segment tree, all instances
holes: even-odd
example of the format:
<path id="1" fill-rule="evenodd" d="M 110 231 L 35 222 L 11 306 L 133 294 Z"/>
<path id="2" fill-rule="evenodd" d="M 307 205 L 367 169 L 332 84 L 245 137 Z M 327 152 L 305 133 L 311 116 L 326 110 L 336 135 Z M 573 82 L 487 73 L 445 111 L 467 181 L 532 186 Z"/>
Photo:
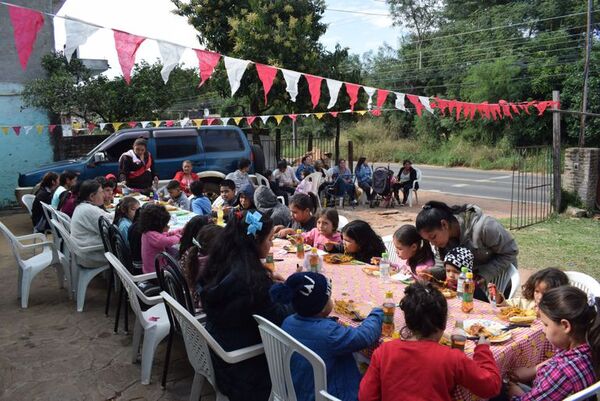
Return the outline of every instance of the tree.
<path id="1" fill-rule="evenodd" d="M 26 84 L 22 96 L 25 106 L 42 108 L 55 115 L 77 116 L 88 122 L 110 122 L 157 119 L 177 100 L 184 97 L 198 97 L 196 89 L 199 79 L 195 70 L 176 68 L 172 71 L 168 83 L 164 85 L 160 72 L 162 66 L 158 63 L 150 64 L 143 62 L 135 66 L 132 75 L 131 84 L 127 85 L 122 76 L 110 80 L 103 75 L 93 76 L 80 60 L 73 58 L 69 64 L 62 53 L 53 53 L 42 57 L 42 65 L 47 73 L 47 77 L 34 80 Z"/>

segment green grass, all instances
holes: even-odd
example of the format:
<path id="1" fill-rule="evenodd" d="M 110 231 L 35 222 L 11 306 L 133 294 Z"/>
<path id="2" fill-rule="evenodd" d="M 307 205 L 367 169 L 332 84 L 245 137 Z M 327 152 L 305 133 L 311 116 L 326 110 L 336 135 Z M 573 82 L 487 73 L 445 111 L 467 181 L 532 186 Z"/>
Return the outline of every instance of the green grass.
<path id="1" fill-rule="evenodd" d="M 523 229 L 512 231 L 519 247 L 519 267 L 527 269 L 539 269 L 547 267 L 558 267 L 562 269 L 580 271 L 600 280 L 600 221 L 595 221 L 591 219 L 578 219 L 559 216 L 546 222 L 534 225 Z M 502 221 L 506 226 L 508 221 Z"/>

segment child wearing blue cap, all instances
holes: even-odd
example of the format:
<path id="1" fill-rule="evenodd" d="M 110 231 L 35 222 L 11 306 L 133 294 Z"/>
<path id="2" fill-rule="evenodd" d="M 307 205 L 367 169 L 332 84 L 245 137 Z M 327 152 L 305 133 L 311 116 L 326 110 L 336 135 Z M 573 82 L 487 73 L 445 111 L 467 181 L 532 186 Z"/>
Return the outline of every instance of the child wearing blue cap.
<path id="1" fill-rule="evenodd" d="M 275 284 L 270 291 L 273 302 L 290 303 L 296 313 L 286 318 L 281 327 L 292 336 L 320 356 L 326 364 L 328 392 L 342 401 L 358 400 L 358 389 L 361 377 L 352 353 L 368 347 L 376 342 L 380 338 L 383 313 L 382 308 L 374 308 L 358 328 L 345 327 L 328 317 L 334 307 L 331 298 L 331 281 L 321 274 L 310 272 L 300 272 L 292 275 L 283 283 Z M 315 399 L 312 367 L 304 358 L 296 354 L 291 359 L 291 372 L 298 401 L 311 401 Z"/>

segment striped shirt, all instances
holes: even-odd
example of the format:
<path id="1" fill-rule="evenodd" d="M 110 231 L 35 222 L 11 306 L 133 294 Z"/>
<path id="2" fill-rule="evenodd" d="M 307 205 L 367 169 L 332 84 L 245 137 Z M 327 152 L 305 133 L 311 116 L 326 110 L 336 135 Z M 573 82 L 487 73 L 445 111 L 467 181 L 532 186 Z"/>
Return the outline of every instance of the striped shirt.
<path id="1" fill-rule="evenodd" d="M 585 343 L 573 349 L 560 351 L 544 365 L 539 368 L 531 390 L 521 396 L 512 397 L 512 401 L 535 401 L 539 400 L 552 401 L 558 401 L 562 400 L 568 396 L 582 390 L 591 385 L 595 382 L 595 376 L 592 364 L 591 351 L 589 344 Z"/>

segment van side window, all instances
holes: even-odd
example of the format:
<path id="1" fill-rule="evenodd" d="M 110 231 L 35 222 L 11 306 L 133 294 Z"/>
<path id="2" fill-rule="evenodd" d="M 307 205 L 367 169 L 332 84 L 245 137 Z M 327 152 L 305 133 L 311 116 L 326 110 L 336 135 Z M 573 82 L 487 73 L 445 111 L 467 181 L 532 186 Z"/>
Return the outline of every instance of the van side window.
<path id="1" fill-rule="evenodd" d="M 106 153 L 109 161 L 118 161 L 121 155 L 125 152 L 132 149 L 133 143 L 137 137 L 130 137 L 122 140 L 113 144 L 113 145 L 106 149 Z"/>
<path id="2" fill-rule="evenodd" d="M 155 158 L 160 159 L 179 158 L 194 155 L 198 153 L 197 136 L 174 136 L 170 137 L 156 137 L 156 149 L 157 154 Z"/>
<path id="3" fill-rule="evenodd" d="M 244 143 L 238 131 L 230 130 L 200 130 L 200 137 L 202 141 L 204 150 L 206 152 L 242 151 L 244 150 Z"/>

